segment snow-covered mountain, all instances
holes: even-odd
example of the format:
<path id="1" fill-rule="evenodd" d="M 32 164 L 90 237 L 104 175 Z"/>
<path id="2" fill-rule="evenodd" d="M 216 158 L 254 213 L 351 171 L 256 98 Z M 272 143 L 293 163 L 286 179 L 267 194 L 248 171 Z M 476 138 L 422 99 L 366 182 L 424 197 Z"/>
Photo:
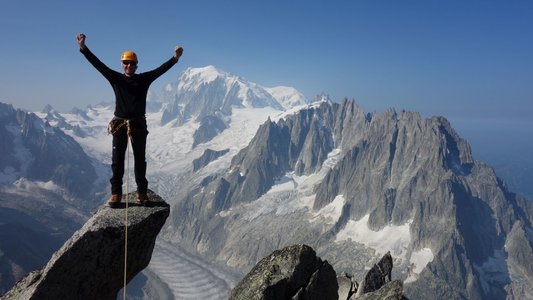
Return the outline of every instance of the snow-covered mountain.
<path id="1" fill-rule="evenodd" d="M 227 129 L 232 117 L 232 110 L 240 108 L 272 108 L 280 111 L 307 104 L 308 100 L 303 95 L 293 88 L 289 87 L 280 87 L 266 88 L 242 78 L 220 70 L 211 65 L 201 68 L 189 68 L 181 74 L 177 82 L 167 84 L 160 93 L 150 93 L 147 106 L 153 111 L 158 108 L 162 109 L 160 120 L 161 126 L 171 122 L 174 126 L 180 126 L 191 120 L 196 121 L 199 125 L 194 134 L 194 140 L 192 147 L 210 140 L 223 131 Z"/>
<path id="2" fill-rule="evenodd" d="M 248 109 L 269 107 L 280 111 L 303 105 L 308 102 L 306 98 L 294 88 L 288 87 L 282 87 L 266 88 L 237 76 L 221 71 L 212 66 L 200 68 L 190 68 L 183 72 L 176 83 L 168 84 L 161 93 L 159 99 L 155 96 L 151 97 L 151 101 L 163 103 L 163 113 L 161 117 L 161 124 L 163 125 L 171 122 L 175 125 L 179 126 L 192 119 L 200 123 L 194 134 L 194 141 L 192 147 L 196 147 L 198 144 L 207 142 L 226 129 L 231 121 L 232 109 L 244 108 Z"/>
<path id="3" fill-rule="evenodd" d="M 319 106 L 305 108 L 294 114 L 268 120 L 260 126 L 250 143 L 233 157 L 229 166 L 209 176 L 202 175 L 196 180 L 197 173 L 191 172 L 181 187 L 188 192 L 177 203 L 172 215 L 173 222 L 166 232 L 166 238 L 216 261 L 241 270 L 249 270 L 255 262 L 275 250 L 294 243 L 304 243 L 312 246 L 338 270 L 346 271 L 360 277 L 369 263 L 390 250 L 395 259 L 396 277 L 404 280 L 406 294 L 414 299 L 475 299 L 530 298 L 533 294 L 532 287 L 525 283 L 533 280 L 533 254 L 532 203 L 508 191 L 489 166 L 474 159 L 468 143 L 459 137 L 446 119 L 439 117 L 424 119 L 417 113 L 388 110 L 381 115 L 367 114 L 351 100 L 340 103 L 323 102 Z"/>
<path id="4" fill-rule="evenodd" d="M 265 88 L 209 66 L 185 70 L 176 83 L 170 83 L 160 93 L 150 93 L 151 112 L 147 115 L 148 131 L 147 155 L 149 187 L 172 204 L 172 214 L 163 233 L 166 257 L 182 257 L 171 253 L 173 248 L 186 250 L 196 260 L 189 265 L 203 266 L 202 261 L 212 269 L 216 266 L 243 275 L 260 259 L 275 250 L 291 244 L 304 243 L 311 245 L 338 270 L 359 275 L 385 252 L 390 251 L 395 259 L 395 278 L 403 278 L 407 294 L 414 298 L 489 299 L 532 297 L 533 291 L 527 283 L 533 280 L 533 206 L 524 199 L 508 190 L 490 167 L 474 158 L 467 142 L 456 133 L 446 119 L 438 117 L 423 119 L 418 113 L 389 110 L 382 114 L 366 113 L 353 101 L 333 102 L 321 95 L 312 105 L 295 89 L 286 87 Z M 78 109 L 66 114 L 57 114 L 49 107 L 38 115 L 71 136 L 93 158 L 105 164 L 110 160 L 111 137 L 107 135 L 107 124 L 113 114 L 113 105 L 99 104 L 83 110 Z M 179 284 L 173 281 L 178 271 L 169 270 L 170 263 L 155 259 L 159 263 L 150 266 L 150 280 L 159 280 L 167 284 L 176 296 L 198 287 L 181 276 Z"/>
<path id="5" fill-rule="evenodd" d="M 237 76 L 219 70 L 212 66 L 200 68 L 190 68 L 183 72 L 177 83 L 167 85 L 161 96 L 167 99 L 169 104 L 164 110 L 161 121 L 163 125 L 173 120 L 179 125 L 194 117 L 198 121 L 209 116 L 215 116 L 222 119 L 230 117 L 233 108 L 259 108 L 270 107 L 280 110 L 289 109 L 295 106 L 307 104 L 307 100 L 304 96 L 293 88 L 285 87 L 266 88 Z"/>
<path id="6" fill-rule="evenodd" d="M 9 183 L 21 178 L 44 182 L 51 181 L 63 187 L 73 196 L 85 195 L 92 190 L 93 184 L 97 177 L 95 169 L 90 158 L 86 154 L 78 143 L 60 129 L 51 125 L 34 114 L 15 109 L 10 105 L 0 104 L 0 135 L 3 141 L 0 156 L 0 171 L 0 182 Z M 55 115 L 65 126 L 69 126 L 60 115 L 48 110 L 47 116 Z M 74 180 L 84 178 L 81 182 Z"/>
<path id="7" fill-rule="evenodd" d="M 97 170 L 101 164 L 90 158 L 76 141 L 58 128 L 53 126 L 33 113 L 26 112 L 0 102 L 0 179 L 0 292 L 4 291 L 26 273 L 42 266 L 53 252 L 70 236 L 85 219 L 85 213 L 95 206 L 94 198 L 98 198 L 95 184 L 98 180 Z M 62 116 L 49 110 L 44 115 L 51 115 L 62 120 Z"/>

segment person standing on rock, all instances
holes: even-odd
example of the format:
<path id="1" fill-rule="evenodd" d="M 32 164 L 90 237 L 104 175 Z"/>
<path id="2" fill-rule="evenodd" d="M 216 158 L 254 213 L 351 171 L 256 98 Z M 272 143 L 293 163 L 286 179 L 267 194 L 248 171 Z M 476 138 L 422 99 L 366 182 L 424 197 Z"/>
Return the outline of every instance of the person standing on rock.
<path id="1" fill-rule="evenodd" d="M 115 93 L 115 107 L 114 116 L 109 125 L 109 132 L 113 135 L 112 162 L 112 176 L 110 180 L 112 196 L 108 203 L 112 207 L 116 207 L 121 202 L 125 155 L 129 136 L 130 137 L 134 156 L 134 170 L 138 196 L 137 200 L 139 204 L 144 204 L 148 199 L 147 193 L 148 189 L 148 183 L 146 177 L 146 161 L 145 156 L 147 129 L 145 114 L 147 93 L 151 83 L 166 72 L 177 63 L 183 52 L 183 48 L 179 46 L 175 47 L 173 56 L 156 69 L 146 72 L 136 74 L 138 60 L 136 54 L 131 51 L 125 51 L 121 57 L 122 73 L 112 70 L 99 60 L 88 48 L 85 43 L 86 35 L 80 32 L 76 37 L 80 50 L 85 57 L 110 83 Z"/>

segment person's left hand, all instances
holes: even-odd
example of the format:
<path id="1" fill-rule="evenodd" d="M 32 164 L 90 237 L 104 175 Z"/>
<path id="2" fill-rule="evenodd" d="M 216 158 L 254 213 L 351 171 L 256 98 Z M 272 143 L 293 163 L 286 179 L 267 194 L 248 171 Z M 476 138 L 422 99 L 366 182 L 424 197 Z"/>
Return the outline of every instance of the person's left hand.
<path id="1" fill-rule="evenodd" d="M 174 57 L 177 59 L 179 59 L 183 53 L 183 47 L 182 47 L 178 45 L 176 46 L 174 52 L 175 50 Z"/>

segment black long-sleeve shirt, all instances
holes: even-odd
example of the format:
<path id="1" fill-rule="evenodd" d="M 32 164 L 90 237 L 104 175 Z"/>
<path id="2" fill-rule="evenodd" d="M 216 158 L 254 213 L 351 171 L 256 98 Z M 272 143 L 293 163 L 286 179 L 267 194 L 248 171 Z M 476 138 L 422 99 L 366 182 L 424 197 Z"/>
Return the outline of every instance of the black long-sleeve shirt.
<path id="1" fill-rule="evenodd" d="M 151 71 L 135 74 L 129 77 L 122 73 L 112 70 L 103 63 L 86 47 L 79 50 L 86 58 L 110 83 L 115 93 L 115 109 L 114 113 L 117 117 L 129 119 L 144 117 L 146 112 L 146 101 L 148 89 L 151 83 L 175 65 L 178 60 L 174 56 L 159 67 Z"/>

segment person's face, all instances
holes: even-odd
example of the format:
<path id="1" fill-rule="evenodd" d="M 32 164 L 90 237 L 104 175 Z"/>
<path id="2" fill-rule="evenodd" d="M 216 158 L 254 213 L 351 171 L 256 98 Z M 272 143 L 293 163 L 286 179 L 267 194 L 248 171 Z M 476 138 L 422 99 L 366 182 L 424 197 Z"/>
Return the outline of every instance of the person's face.
<path id="1" fill-rule="evenodd" d="M 125 75 L 128 76 L 132 76 L 135 72 L 137 68 L 137 62 L 133 61 L 122 61 L 122 65 L 124 72 Z"/>

